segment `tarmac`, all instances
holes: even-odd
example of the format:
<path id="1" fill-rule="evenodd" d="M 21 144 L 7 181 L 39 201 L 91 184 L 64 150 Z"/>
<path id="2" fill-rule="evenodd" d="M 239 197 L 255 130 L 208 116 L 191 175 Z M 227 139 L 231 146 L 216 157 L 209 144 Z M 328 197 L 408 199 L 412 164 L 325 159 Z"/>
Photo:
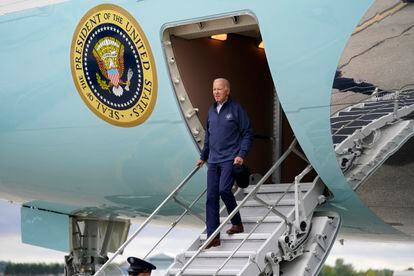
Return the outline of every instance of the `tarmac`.
<path id="1" fill-rule="evenodd" d="M 414 3 L 405 3 L 394 0 L 377 0 L 361 20 L 360 25 L 364 27 L 359 32 L 355 32 L 350 39 L 343 53 L 338 66 L 342 70 L 343 76 L 366 81 L 382 89 L 390 91 L 400 90 L 404 87 L 414 88 Z M 414 187 L 411 182 L 414 177 L 414 138 L 410 139 L 399 151 L 388 159 L 357 191 L 362 200 L 380 217 L 395 228 L 409 235 L 414 235 L 414 198 Z M 333 89 L 332 100 L 332 114 L 343 108 L 358 102 L 368 96 L 359 93 L 349 92 L 341 92 Z"/>
<path id="2" fill-rule="evenodd" d="M 404 5 L 401 9 L 390 15 L 383 18 L 378 22 L 353 35 L 349 41 L 340 61 L 339 66 L 342 70 L 344 76 L 365 80 L 376 85 L 383 89 L 398 89 L 408 84 L 414 84 L 414 77 L 412 72 L 414 72 L 414 4 L 409 3 Z M 400 1 L 392 1 L 378 0 L 367 13 L 362 21 L 366 20 L 385 11 Z"/>
<path id="3" fill-rule="evenodd" d="M 406 85 L 413 84 L 414 88 L 414 55 L 414 4 L 407 3 L 397 0 L 377 0 L 367 12 L 361 20 L 359 26 L 372 22 L 350 38 L 341 58 L 338 66 L 341 70 L 344 77 L 354 78 L 356 80 L 364 80 L 384 90 L 397 90 Z M 341 92 L 337 90 L 333 90 L 331 102 L 331 114 L 367 98 L 367 96 L 352 92 Z M 374 17 L 376 20 L 372 21 Z"/>

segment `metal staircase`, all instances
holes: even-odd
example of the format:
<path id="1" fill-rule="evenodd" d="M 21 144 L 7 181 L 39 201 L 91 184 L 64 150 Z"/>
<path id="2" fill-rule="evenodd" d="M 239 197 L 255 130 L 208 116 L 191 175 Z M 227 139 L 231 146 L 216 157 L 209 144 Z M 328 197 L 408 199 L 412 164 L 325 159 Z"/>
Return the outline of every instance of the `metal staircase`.
<path id="1" fill-rule="evenodd" d="M 321 215 L 315 216 L 314 209 L 325 199 L 321 195 L 324 190 L 324 185 L 316 179 L 313 183 L 301 183 L 302 207 L 304 213 L 299 215 L 304 221 L 309 218 L 309 226 L 303 226 L 310 231 L 304 233 L 304 238 L 298 244 L 294 244 L 294 239 L 289 238 L 289 221 L 295 222 L 296 195 L 295 186 L 291 184 L 267 184 L 258 189 L 256 195 L 259 200 L 247 200 L 242 206 L 242 202 L 238 202 L 244 226 L 245 232 L 240 234 L 228 235 L 224 231 L 232 225 L 225 218 L 226 213 L 223 209 L 221 221 L 226 222 L 221 229 L 221 246 L 199 251 L 207 242 L 205 231 L 199 237 L 185 252 L 177 256 L 175 262 L 170 268 L 167 275 L 281 275 L 281 271 L 285 275 L 317 275 L 334 241 L 340 224 L 339 218 L 335 216 Z M 244 197 L 253 192 L 258 185 L 243 190 Z M 273 213 L 272 209 L 278 201 L 276 210 L 287 218 L 288 224 L 279 214 Z M 185 267 L 192 258 L 192 263 Z"/>
<path id="2" fill-rule="evenodd" d="M 294 183 L 276 184 L 264 184 L 279 167 L 288 156 L 293 153 L 305 160 L 307 159 L 295 148 L 296 144 L 296 139 L 286 151 L 260 180 L 252 178 L 255 184 L 245 189 L 238 189 L 235 195 L 238 202 L 237 208 L 227 216 L 224 206 L 221 210 L 221 224 L 215 232 L 209 237 L 203 232 L 184 253 L 179 254 L 168 270 L 167 275 L 237 275 L 241 276 L 284 275 L 317 275 L 336 237 L 340 224 L 340 218 L 334 214 L 322 214 L 315 212 L 315 208 L 326 201 L 324 194 L 325 186 L 317 176 L 312 182 L 301 183 L 301 181 L 313 168 L 309 165 L 296 177 Z M 183 207 L 184 211 L 144 258 L 164 239 L 186 214 L 191 214 L 200 219 L 199 214 L 192 212 L 191 208 L 204 195 L 205 190 L 188 206 L 177 198 L 178 192 L 199 169 L 195 168 L 147 219 L 141 226 L 94 275 L 98 275 L 105 270 L 108 266 L 157 214 L 164 205 L 171 200 Z M 230 219 L 240 210 L 245 230 L 244 233 L 229 235 L 224 232 L 231 226 Z M 221 246 L 204 249 L 220 231 L 221 237 Z"/>

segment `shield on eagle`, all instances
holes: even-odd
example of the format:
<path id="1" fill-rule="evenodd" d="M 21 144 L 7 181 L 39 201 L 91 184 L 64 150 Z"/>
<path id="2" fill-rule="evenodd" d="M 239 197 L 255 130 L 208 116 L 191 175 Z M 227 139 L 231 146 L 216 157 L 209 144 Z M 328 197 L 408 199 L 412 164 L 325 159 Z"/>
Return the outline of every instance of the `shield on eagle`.
<path id="1" fill-rule="evenodd" d="M 98 82 L 102 89 L 112 91 L 113 94 L 120 97 L 123 94 L 124 90 L 121 85 L 125 85 L 125 90 L 129 92 L 129 87 L 130 81 L 132 77 L 132 70 L 128 70 L 127 81 L 122 81 L 122 77 L 124 72 L 124 45 L 118 40 L 112 37 L 103 37 L 96 43 L 93 49 L 93 55 L 95 58 L 101 73 L 109 82 L 109 85 L 102 81 L 98 75 L 97 78 Z"/>

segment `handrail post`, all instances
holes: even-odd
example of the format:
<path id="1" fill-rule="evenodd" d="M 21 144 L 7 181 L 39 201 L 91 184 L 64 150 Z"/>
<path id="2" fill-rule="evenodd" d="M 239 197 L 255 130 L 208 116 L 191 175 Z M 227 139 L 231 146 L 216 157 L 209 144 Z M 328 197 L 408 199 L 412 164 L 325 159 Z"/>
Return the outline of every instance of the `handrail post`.
<path id="1" fill-rule="evenodd" d="M 96 276 L 100 273 L 119 255 L 125 248 L 142 230 L 153 218 L 168 201 L 176 195 L 176 194 L 200 168 L 201 167 L 197 166 L 181 181 L 181 182 L 169 195 L 153 212 L 144 222 L 118 249 L 110 259 L 104 263 L 104 265 L 99 268 L 97 272 L 95 272 L 94 276 Z"/>
<path id="2" fill-rule="evenodd" d="M 304 218 L 306 221 L 306 216 L 303 204 L 303 199 L 302 192 L 300 187 L 300 183 L 304 176 L 310 172 L 313 168 L 311 165 L 308 165 L 300 174 L 296 176 L 294 180 L 295 186 L 295 220 L 294 224 L 296 229 L 300 232 L 302 232 L 300 225 L 301 222 Z"/>

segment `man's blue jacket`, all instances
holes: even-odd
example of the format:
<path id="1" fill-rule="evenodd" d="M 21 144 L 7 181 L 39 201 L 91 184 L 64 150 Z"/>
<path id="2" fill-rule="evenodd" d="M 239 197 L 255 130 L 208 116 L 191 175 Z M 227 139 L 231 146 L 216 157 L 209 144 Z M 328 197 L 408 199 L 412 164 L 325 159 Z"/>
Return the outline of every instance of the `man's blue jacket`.
<path id="1" fill-rule="evenodd" d="M 221 108 L 220 113 L 217 113 L 217 103 L 214 104 L 209 108 L 206 129 L 204 147 L 201 153 L 200 159 L 209 163 L 220 163 L 226 161 L 232 160 L 237 156 L 245 158 L 251 147 L 252 141 L 252 132 L 250 122 L 247 114 L 240 104 L 228 98 Z"/>

